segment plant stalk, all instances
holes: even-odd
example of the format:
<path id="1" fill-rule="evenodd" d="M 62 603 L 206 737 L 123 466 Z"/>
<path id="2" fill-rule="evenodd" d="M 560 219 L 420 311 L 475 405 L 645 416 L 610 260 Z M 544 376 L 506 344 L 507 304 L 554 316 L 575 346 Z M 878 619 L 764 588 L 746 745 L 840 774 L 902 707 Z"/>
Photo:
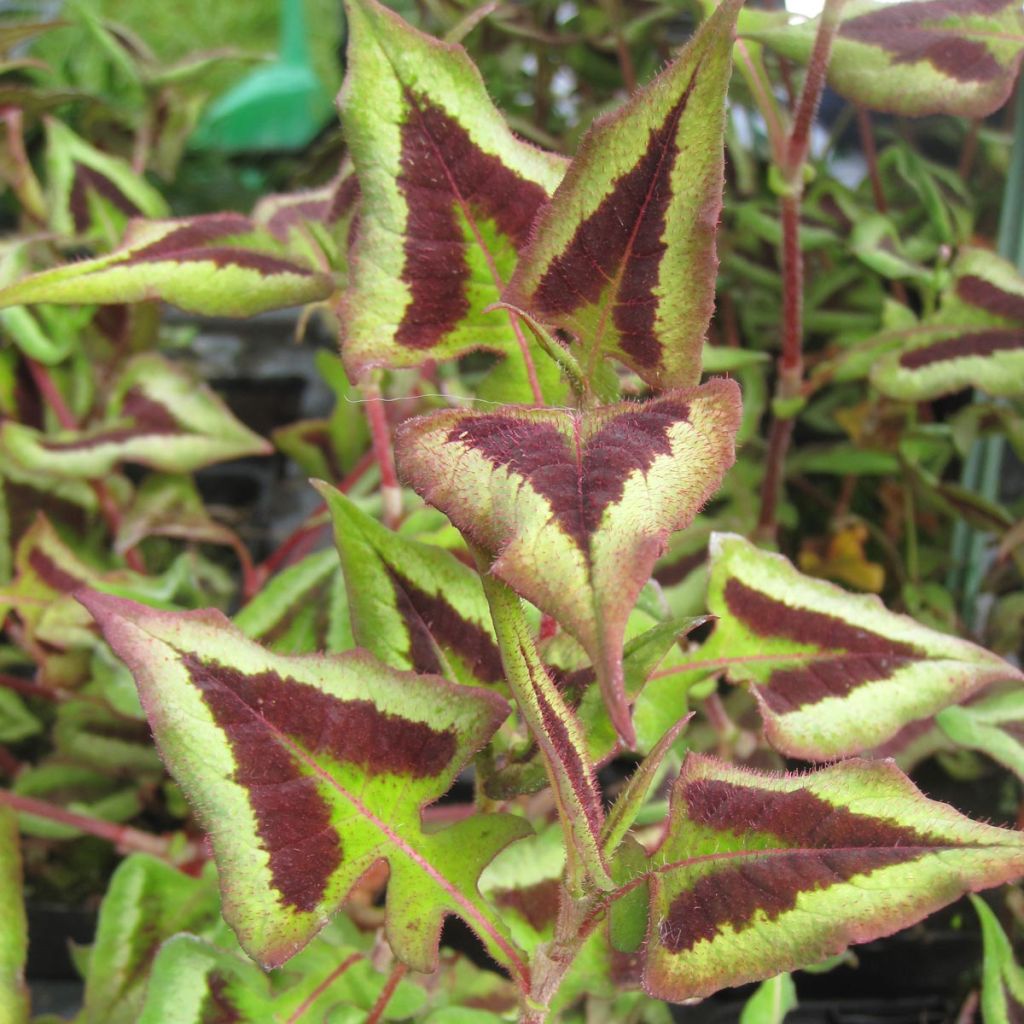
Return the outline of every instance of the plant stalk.
<path id="1" fill-rule="evenodd" d="M 390 529 L 396 528 L 402 517 L 402 496 L 395 466 L 391 433 L 379 386 L 376 381 L 369 381 L 362 386 L 366 400 L 367 416 L 371 434 L 373 451 L 380 470 L 384 524 Z"/>

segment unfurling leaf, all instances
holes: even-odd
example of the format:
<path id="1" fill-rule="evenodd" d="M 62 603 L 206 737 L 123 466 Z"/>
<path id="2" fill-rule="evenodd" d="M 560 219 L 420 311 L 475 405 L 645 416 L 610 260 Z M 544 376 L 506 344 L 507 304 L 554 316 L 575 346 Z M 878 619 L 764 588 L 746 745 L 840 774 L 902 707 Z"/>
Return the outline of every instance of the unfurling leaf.
<path id="1" fill-rule="evenodd" d="M 343 355 L 353 377 L 374 366 L 409 366 L 485 348 L 521 361 L 527 342 L 507 311 L 482 312 L 499 299 L 538 211 L 563 176 L 564 159 L 541 151 L 514 136 L 487 95 L 481 77 L 461 47 L 443 44 L 418 32 L 373 0 L 351 0 L 346 4 L 351 35 L 348 74 L 338 102 L 362 194 L 360 220 L 352 258 L 351 287 L 343 303 Z M 546 360 L 548 377 L 558 378 L 553 362 L 534 350 L 534 357 Z"/>
<path id="2" fill-rule="evenodd" d="M 614 724 L 627 743 L 634 740 L 623 682 L 622 647 L 626 620 L 670 533 L 689 524 L 733 461 L 733 440 L 739 421 L 739 391 L 732 381 L 714 380 L 699 388 L 670 392 L 645 403 L 612 405 L 578 412 L 508 408 L 487 414 L 448 410 L 404 423 L 396 434 L 398 470 L 429 503 L 441 509 L 474 545 L 494 560 L 489 571 L 564 625 L 590 655 Z"/>
<path id="3" fill-rule="evenodd" d="M 946 736 L 960 747 L 982 752 L 1024 780 L 1024 689 L 1016 687 L 1011 690 L 984 697 L 968 704 L 948 707 L 936 715 L 936 722 Z"/>
<path id="4" fill-rule="evenodd" d="M 828 84 L 845 98 L 883 112 L 908 116 L 943 114 L 982 119 L 1003 105 L 1010 94 L 1024 49 L 1024 16 L 1017 0 L 914 0 L 890 4 L 877 0 L 852 0 L 844 5 L 839 33 L 833 44 L 828 71 Z M 810 58 L 817 26 L 816 19 L 794 26 L 789 16 L 752 10 L 745 12 L 740 21 L 740 34 L 760 41 L 785 56 L 806 63 Z"/>
<path id="5" fill-rule="evenodd" d="M 715 632 L 700 653 L 700 661 L 718 661 L 734 682 L 750 682 L 759 704 L 769 742 L 788 755 L 819 761 L 857 753 L 885 742 L 911 721 L 925 718 L 996 681 L 1024 679 L 1019 671 L 997 656 L 969 642 L 925 627 L 908 617 L 887 611 L 875 595 L 854 595 L 833 584 L 801 575 L 785 558 L 760 550 L 739 536 L 721 534 L 713 537 L 708 609 L 719 617 Z"/>
<path id="6" fill-rule="evenodd" d="M 321 483 L 317 485 L 333 517 L 335 537 L 346 579 L 355 641 L 386 663 L 397 668 L 442 675 L 454 682 L 490 686 L 504 683 L 504 671 L 479 576 L 446 550 L 402 537 L 383 527 L 337 490 Z"/>
<path id="7" fill-rule="evenodd" d="M 939 310 L 914 327 L 880 336 L 880 340 L 906 341 L 879 359 L 872 368 L 871 381 L 883 394 L 913 402 L 937 397 L 974 385 L 993 395 L 1016 396 L 1024 394 L 1024 279 L 1013 265 L 982 249 L 963 249 L 955 264 L 949 288 L 944 292 Z"/>
<path id="8" fill-rule="evenodd" d="M 722 202 L 724 102 L 731 66 L 732 33 L 740 1 L 724 0 L 668 70 L 615 113 L 594 123 L 551 202 L 538 218 L 536 232 L 503 298 L 512 306 L 526 310 L 542 322 L 575 335 L 583 372 L 591 381 L 603 355 L 613 355 L 657 388 L 684 387 L 699 382 L 703 340 L 713 309 L 717 261 L 714 241 Z"/>
<path id="9" fill-rule="evenodd" d="M 657 852 L 651 875 L 651 915 L 646 949 L 645 988 L 654 996 L 675 1001 L 704 997 L 721 988 L 758 980 L 822 960 L 854 943 L 885 936 L 914 923 L 964 893 L 1000 884 L 1024 872 L 1024 840 L 1019 833 L 973 822 L 946 805 L 928 799 L 890 762 L 849 760 L 808 775 L 759 774 L 690 753 L 674 787 L 666 839 Z"/>
<path id="10" fill-rule="evenodd" d="M 104 420 L 98 426 L 48 435 L 20 423 L 8 420 L 0 430 L 0 446 L 27 469 L 63 477 L 101 478 L 121 462 L 141 464 L 169 473 L 184 473 L 221 461 L 271 452 L 269 444 L 240 423 L 212 391 L 196 382 L 188 372 L 155 354 L 144 354 L 132 359 L 112 387 Z"/>
<path id="11" fill-rule="evenodd" d="M 92 592 L 82 598 L 115 651 L 132 669 L 161 754 L 210 834 L 221 878 L 224 913 L 246 951 L 265 966 L 280 965 L 311 940 L 370 866 L 382 860 L 389 864 L 387 935 L 395 954 L 417 970 L 434 969 L 442 919 L 450 913 L 464 918 L 502 962 L 521 967 L 517 953 L 475 887 L 481 869 L 503 846 L 529 831 L 523 820 L 506 815 L 478 815 L 439 831 L 423 831 L 420 810 L 444 794 L 470 756 L 485 743 L 509 711 L 507 703 L 496 694 L 390 669 L 361 650 L 333 656 L 272 654 L 250 641 L 217 612 L 168 613 Z"/>
<path id="12" fill-rule="evenodd" d="M 88 303 L 111 304 L 160 299 L 189 311 L 207 315 L 242 317 L 328 298 L 335 288 L 331 278 L 282 256 L 273 236 L 256 231 L 247 216 L 225 213 L 184 219 L 133 223 L 122 246 L 106 255 L 42 271 L 0 289 L 0 306 L 40 303 L 79 304 Z"/>
<path id="13" fill-rule="evenodd" d="M 1024 1010 L 1024 972 L 1015 960 L 1013 948 L 1006 934 L 992 910 L 980 897 L 972 896 L 971 901 L 981 923 L 984 954 L 981 997 L 981 1008 L 984 1024 L 1009 1024 L 1020 1019 Z"/>

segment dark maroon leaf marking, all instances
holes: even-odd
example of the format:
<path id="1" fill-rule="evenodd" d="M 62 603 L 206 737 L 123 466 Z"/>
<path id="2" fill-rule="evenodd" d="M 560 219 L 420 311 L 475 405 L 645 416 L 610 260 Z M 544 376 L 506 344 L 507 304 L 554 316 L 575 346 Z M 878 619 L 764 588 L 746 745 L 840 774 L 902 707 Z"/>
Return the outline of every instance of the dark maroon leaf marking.
<path id="1" fill-rule="evenodd" d="M 633 471 L 646 472 L 659 455 L 671 455 L 668 433 L 675 424 L 688 419 L 689 405 L 676 399 L 667 398 L 621 412 L 599 429 L 584 445 L 581 456 L 554 424 L 498 414 L 467 418 L 452 428 L 446 440 L 476 449 L 495 466 L 524 477 L 538 494 L 545 498 L 562 528 L 586 554 L 590 535 L 598 528 L 605 509 L 621 499 L 626 480 Z"/>
<path id="2" fill-rule="evenodd" d="M 752 832 L 777 836 L 793 852 L 775 852 L 745 860 L 738 866 L 728 866 L 698 879 L 692 888 L 677 895 L 660 927 L 661 940 L 670 952 L 679 953 L 693 948 L 700 941 L 713 939 L 726 924 L 739 932 L 750 926 L 759 910 L 771 921 L 795 906 L 798 894 L 826 888 L 885 867 L 917 859 L 946 843 L 908 828 L 858 814 L 833 805 L 808 792 L 778 793 L 716 780 L 697 779 L 684 785 L 680 796 L 685 800 L 690 821 L 741 837 Z"/>
<path id="3" fill-rule="evenodd" d="M 166 253 L 152 254 L 133 253 L 130 260 L 131 264 L 153 262 L 172 262 L 176 263 L 209 262 L 220 268 L 230 266 L 254 270 L 264 275 L 287 274 L 309 276 L 310 272 L 288 261 L 265 253 L 226 246 L 211 246 L 206 248 L 184 249 Z"/>
<path id="4" fill-rule="evenodd" d="M 180 431 L 156 431 L 131 427 L 113 429 L 93 434 L 83 438 L 65 440 L 47 439 L 40 441 L 40 446 L 48 451 L 61 452 L 68 452 L 86 450 L 108 444 L 119 444 L 140 437 L 144 437 L 176 434 Z"/>
<path id="5" fill-rule="evenodd" d="M 361 193 L 358 177 L 352 172 L 342 179 L 332 198 L 330 207 L 326 217 L 327 224 L 333 224 L 342 219 L 358 203 Z"/>
<path id="6" fill-rule="evenodd" d="M 922 347 L 904 352 L 900 357 L 899 365 L 912 371 L 937 362 L 973 356 L 987 357 L 1002 351 L 1011 351 L 1024 348 L 1024 330 L 993 329 L 979 332 L 967 333 Z"/>
<path id="7" fill-rule="evenodd" d="M 673 562 L 661 568 L 656 569 L 653 575 L 655 580 L 663 587 L 669 587 L 681 582 L 692 572 L 704 564 L 707 559 L 707 550 L 706 546 L 690 554 L 681 556 Z"/>
<path id="8" fill-rule="evenodd" d="M 31 550 L 26 562 L 45 584 L 58 591 L 65 593 L 70 593 L 82 587 L 85 581 L 75 577 L 63 569 L 48 555 L 38 547 Z"/>
<path id="9" fill-rule="evenodd" d="M 431 595 L 421 590 L 390 566 L 387 571 L 394 587 L 397 606 L 408 628 L 410 637 L 410 658 L 416 671 L 428 673 L 441 673 L 441 666 L 436 654 L 435 643 L 458 654 L 469 670 L 480 681 L 491 684 L 503 682 L 504 674 L 500 652 L 493 638 L 479 625 L 463 618 L 441 594 Z"/>
<path id="10" fill-rule="evenodd" d="M 984 278 L 968 274 L 957 281 L 956 295 L 967 303 L 980 307 L 998 316 L 1024 321 L 1024 296 L 1004 290 Z"/>
<path id="11" fill-rule="evenodd" d="M 923 0 L 912 5 L 895 5 L 858 16 L 842 22 L 840 36 L 888 51 L 896 64 L 926 61 L 938 71 L 957 81 L 966 83 L 987 82 L 1000 78 L 1005 72 L 983 42 L 967 38 L 962 34 L 964 19 L 972 16 L 995 15 L 1009 5 L 1006 0 Z M 952 22 L 944 28 L 937 23 L 948 18 Z"/>
<path id="12" fill-rule="evenodd" d="M 121 407 L 122 414 L 133 419 L 137 426 L 147 432 L 160 433 L 176 432 L 179 428 L 178 422 L 169 409 L 164 405 L 152 399 L 136 386 L 126 392 Z"/>
<path id="13" fill-rule="evenodd" d="M 269 672 L 247 675 L 229 666 L 203 662 L 187 652 L 181 660 L 229 743 L 236 763 L 235 781 L 248 791 L 261 842 L 268 854 L 271 877 L 283 903 L 303 911 L 312 911 L 322 898 L 331 876 L 342 861 L 342 840 L 332 825 L 330 808 L 312 779 L 275 737 L 283 733 L 315 757 L 328 757 L 339 763 L 356 765 L 371 775 L 387 772 L 421 778 L 436 776 L 449 766 L 455 753 L 456 739 L 452 729 L 440 730 L 378 710 L 369 700 L 340 700 L 296 679 Z"/>
<path id="14" fill-rule="evenodd" d="M 731 613 L 758 636 L 784 638 L 837 654 L 822 664 L 814 662 L 773 671 L 767 685 L 758 687 L 758 691 L 770 709 L 780 715 L 834 696 L 844 696 L 866 682 L 884 679 L 909 662 L 919 660 L 924 654 L 911 645 L 884 637 L 827 614 L 790 606 L 743 583 L 734 577 L 729 580 L 724 589 L 725 601 Z"/>
<path id="15" fill-rule="evenodd" d="M 231 213 L 223 213 L 205 216 L 191 220 L 183 221 L 180 226 L 173 228 L 166 234 L 150 243 L 135 250 L 132 256 L 154 259 L 167 257 L 179 251 L 201 247 L 218 238 L 247 234 L 253 230 L 252 221 L 244 215 Z"/>
<path id="16" fill-rule="evenodd" d="M 700 71 L 699 65 L 684 93 L 659 127 L 651 130 L 646 149 L 636 165 L 613 182 L 611 191 L 578 227 L 566 250 L 553 260 L 539 282 L 534 297 L 535 308 L 541 316 L 567 315 L 585 304 L 595 304 L 609 285 L 615 286 L 612 317 L 620 336 L 619 346 L 643 367 L 656 366 L 662 359 L 662 346 L 654 331 L 658 297 L 653 293 L 659 279 L 659 268 L 667 246 L 663 239 L 666 214 L 671 197 L 670 174 L 678 156 L 677 129 Z"/>
<path id="17" fill-rule="evenodd" d="M 513 910 L 529 923 L 532 928 L 541 933 L 547 925 L 553 924 L 558 912 L 561 886 L 560 879 L 550 879 L 523 888 L 498 890 L 494 894 L 495 903 L 500 907 Z"/>
<path id="18" fill-rule="evenodd" d="M 141 210 L 107 177 L 94 169 L 78 162 L 75 168 L 69 200 L 69 205 L 75 230 L 80 233 L 86 231 L 91 224 L 88 196 L 91 192 L 103 198 L 120 211 L 130 217 L 141 214 Z"/>
<path id="19" fill-rule="evenodd" d="M 315 650 L 322 650 L 326 649 L 331 582 L 327 580 L 300 595 L 290 604 L 280 611 L 280 615 L 270 627 L 258 635 L 264 645 L 280 650 L 278 645 L 285 638 L 300 615 L 309 608 L 313 608 L 315 612 L 313 623 Z"/>
<path id="20" fill-rule="evenodd" d="M 229 985 L 228 981 L 219 971 L 211 971 L 208 977 L 207 986 L 207 997 L 201 1010 L 201 1024 L 237 1024 L 242 1021 L 241 1013 L 231 1000 L 228 991 Z"/>
<path id="21" fill-rule="evenodd" d="M 406 92 L 410 110 L 402 129 L 402 157 L 398 185 L 408 206 L 403 277 L 410 287 L 411 300 L 396 334 L 397 343 L 415 349 L 430 348 L 452 330 L 470 312 L 466 288 L 469 272 L 464 234 L 456 211 L 460 206 L 470 221 L 491 220 L 519 249 L 525 245 L 534 216 L 548 197 L 542 187 L 524 179 L 507 168 L 499 158 L 482 152 L 459 123 L 426 98 Z"/>

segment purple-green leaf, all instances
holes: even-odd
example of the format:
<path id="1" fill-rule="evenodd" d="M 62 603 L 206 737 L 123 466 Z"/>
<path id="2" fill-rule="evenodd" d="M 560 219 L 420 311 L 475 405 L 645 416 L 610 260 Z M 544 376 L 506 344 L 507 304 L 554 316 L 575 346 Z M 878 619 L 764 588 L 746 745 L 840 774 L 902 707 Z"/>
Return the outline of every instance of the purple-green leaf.
<path id="1" fill-rule="evenodd" d="M 741 0 L 724 0 L 668 69 L 618 111 L 594 123 L 549 206 L 542 211 L 533 237 L 504 296 L 505 302 L 574 337 L 584 376 L 592 381 L 604 355 L 614 355 L 656 388 L 689 386 L 699 382 L 704 337 L 713 309 L 717 263 L 715 239 L 722 199 L 724 106 L 731 66 L 732 32 Z"/>
<path id="2" fill-rule="evenodd" d="M 1018 832 L 973 822 L 946 805 L 928 799 L 890 762 L 850 760 L 808 775 L 760 774 L 690 753 L 674 787 L 665 840 L 655 854 L 650 876 L 651 906 L 643 984 L 650 994 L 674 1001 L 703 998 L 722 988 L 759 980 L 824 959 L 853 943 L 869 941 L 906 927 L 965 893 L 997 885 L 1024 873 L 1024 840 Z"/>
<path id="3" fill-rule="evenodd" d="M 395 954 L 416 970 L 434 970 L 441 924 L 447 914 L 462 916 L 496 956 L 516 973 L 524 970 L 518 954 L 477 888 L 478 873 L 500 848 L 530 830 L 520 818 L 483 813 L 439 831 L 422 829 L 421 810 L 446 792 L 467 760 L 485 743 L 508 713 L 508 704 L 496 694 L 391 669 L 361 650 L 334 656 L 273 654 L 250 641 L 217 612 L 168 613 L 93 592 L 81 598 L 100 623 L 108 642 L 132 670 L 161 754 L 210 834 L 221 878 L 224 913 L 246 951 L 265 966 L 280 965 L 310 941 L 370 867 L 383 859 L 390 866 L 386 934 Z"/>
<path id="4" fill-rule="evenodd" d="M 400 474 L 431 504 L 443 510 L 467 538 L 493 560 L 489 571 L 564 625 L 590 656 L 616 729 L 629 744 L 634 738 L 623 682 L 622 647 L 626 620 L 671 532 L 686 527 L 717 487 L 733 458 L 733 440 L 740 416 L 738 388 L 729 380 L 714 380 L 699 388 L 670 392 L 642 404 L 625 403 L 582 411 L 503 409 L 490 413 L 446 411 L 405 422 L 396 434 L 396 452 Z"/>
<path id="5" fill-rule="evenodd" d="M 739 536 L 722 534 L 713 537 L 707 607 L 718 619 L 714 633 L 697 656 L 702 663 L 720 665 L 732 681 L 749 683 L 758 702 L 769 741 L 783 753 L 811 760 L 825 760 L 857 753 L 884 743 L 910 722 L 927 718 L 998 680 L 1024 680 L 1021 672 L 997 656 L 969 642 L 925 627 L 909 617 L 888 612 L 876 596 L 852 594 L 833 584 L 801 574 L 783 557 L 760 550 Z"/>

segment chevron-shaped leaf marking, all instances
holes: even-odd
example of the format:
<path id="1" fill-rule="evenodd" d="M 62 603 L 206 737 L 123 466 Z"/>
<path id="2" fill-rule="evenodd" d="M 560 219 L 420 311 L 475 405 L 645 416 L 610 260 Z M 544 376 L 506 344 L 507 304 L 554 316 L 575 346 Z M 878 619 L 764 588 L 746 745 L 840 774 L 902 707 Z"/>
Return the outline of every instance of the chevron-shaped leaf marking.
<path id="1" fill-rule="evenodd" d="M 505 294 L 505 301 L 576 337 L 585 371 L 592 378 L 602 355 L 614 355 L 656 388 L 687 386 L 699 381 L 704 336 L 713 308 L 716 270 L 715 237 L 722 194 L 724 99 L 729 77 L 733 26 L 740 4 L 735 0 L 723 1 L 672 66 L 616 113 L 594 123 L 551 202 L 538 219 L 536 233 Z"/>
<path id="2" fill-rule="evenodd" d="M 833 44 L 827 82 L 843 97 L 880 111 L 907 116 L 945 114 L 974 118 L 989 116 L 1008 99 L 1021 61 L 1024 16 L 1014 0 L 908 0 L 890 4 L 874 0 L 852 0 L 844 6 L 839 33 Z M 817 27 L 815 19 L 794 26 L 785 16 L 749 9 L 741 16 L 740 32 L 803 64 L 809 60 Z"/>
<path id="3" fill-rule="evenodd" d="M 886 395 L 910 401 L 926 400 L 970 386 L 979 387 L 993 395 L 1010 396 L 1024 394 L 1024 279 L 1012 264 L 984 250 L 964 248 L 954 264 L 951 285 L 943 292 L 939 309 L 915 327 L 895 334 L 887 332 L 879 340 L 906 340 L 876 362 L 871 373 L 872 383 Z"/>
<path id="4" fill-rule="evenodd" d="M 184 473 L 219 461 L 270 452 L 269 444 L 238 421 L 218 396 L 197 382 L 189 373 L 153 352 L 132 358 L 112 387 L 104 421 L 92 428 L 49 435 L 10 420 L 0 428 L 0 444 L 25 467 L 59 477 L 100 478 L 121 462 L 143 464 L 165 472 Z"/>
<path id="5" fill-rule="evenodd" d="M 733 681 L 753 684 L 770 742 L 786 754 L 818 761 L 856 753 L 882 744 L 909 723 L 927 717 L 996 681 L 1024 679 L 1018 670 L 989 652 L 966 641 L 929 629 L 906 616 L 889 613 L 874 595 L 854 595 L 829 582 L 801 575 L 785 558 L 762 551 L 736 535 L 714 535 L 708 597 L 709 610 L 720 617 L 714 633 L 701 652 L 700 660 L 720 663 Z"/>
<path id="6" fill-rule="evenodd" d="M 346 577 L 355 641 L 395 668 L 442 674 L 452 681 L 476 685 L 493 685 L 503 683 L 504 671 L 479 576 L 446 550 L 396 534 L 381 525 L 335 488 L 319 482 L 315 485 L 326 501 L 334 521 L 335 538 Z"/>
<path id="7" fill-rule="evenodd" d="M 331 278 L 283 256 L 280 244 L 269 233 L 255 228 L 250 219 L 237 214 L 214 214 L 193 218 L 133 223 L 122 246 L 106 255 L 39 272 L 0 289 L 0 306 L 40 303 L 76 304 L 93 303 L 108 304 L 160 299 L 186 310 L 207 315 L 242 317 L 279 308 L 299 305 L 327 298 L 335 289 Z"/>
<path id="8" fill-rule="evenodd" d="M 646 403 L 613 405 L 580 412 L 509 408 L 486 414 L 449 410 L 404 423 L 397 433 L 396 451 L 400 473 L 430 503 L 444 511 L 471 542 L 494 559 L 489 571 L 562 623 L 590 655 L 615 726 L 628 743 L 634 739 L 624 692 L 621 654 L 626 619 L 670 533 L 689 524 L 733 460 L 733 440 L 739 420 L 739 393 L 732 381 L 716 380 L 696 389 L 671 392 Z"/>
<path id="9" fill-rule="evenodd" d="M 757 980 L 818 961 L 853 944 L 886 935 L 911 924 L 966 892 L 1000 884 L 1024 872 L 1024 841 L 1018 833 L 973 822 L 946 805 L 929 800 L 890 762 L 850 760 L 804 776 L 755 773 L 690 753 L 673 789 L 667 832 L 651 873 L 651 910 L 644 981 L 650 994 L 675 1001 L 704 997 L 721 988 Z"/>
<path id="10" fill-rule="evenodd" d="M 434 968 L 441 925 L 447 913 L 464 917 L 498 959 L 519 975 L 526 970 L 505 932 L 477 891 L 478 874 L 499 849 L 529 829 L 521 820 L 505 815 L 479 815 L 440 831 L 423 832 L 420 810 L 445 792 L 469 757 L 488 739 L 509 711 L 507 703 L 495 694 L 390 669 L 362 650 L 334 656 L 272 654 L 252 643 L 217 612 L 168 613 L 91 592 L 82 599 L 99 622 L 109 643 L 134 673 L 159 749 L 210 834 L 222 882 L 224 913 L 246 951 L 267 967 L 282 964 L 315 935 L 366 871 L 381 859 L 389 864 L 387 935 L 395 954 L 417 970 Z"/>
<path id="11" fill-rule="evenodd" d="M 373 366 L 408 366 L 484 348 L 521 360 L 527 352 L 538 358 L 509 313 L 482 311 L 500 298 L 537 212 L 560 180 L 566 163 L 515 138 L 487 95 L 480 76 L 463 50 L 423 36 L 374 0 L 348 0 L 350 32 L 349 69 L 339 103 L 362 195 L 360 223 L 354 247 L 351 286 L 343 304 L 345 362 L 354 377 Z M 543 372 L 558 379 L 553 365 Z"/>

